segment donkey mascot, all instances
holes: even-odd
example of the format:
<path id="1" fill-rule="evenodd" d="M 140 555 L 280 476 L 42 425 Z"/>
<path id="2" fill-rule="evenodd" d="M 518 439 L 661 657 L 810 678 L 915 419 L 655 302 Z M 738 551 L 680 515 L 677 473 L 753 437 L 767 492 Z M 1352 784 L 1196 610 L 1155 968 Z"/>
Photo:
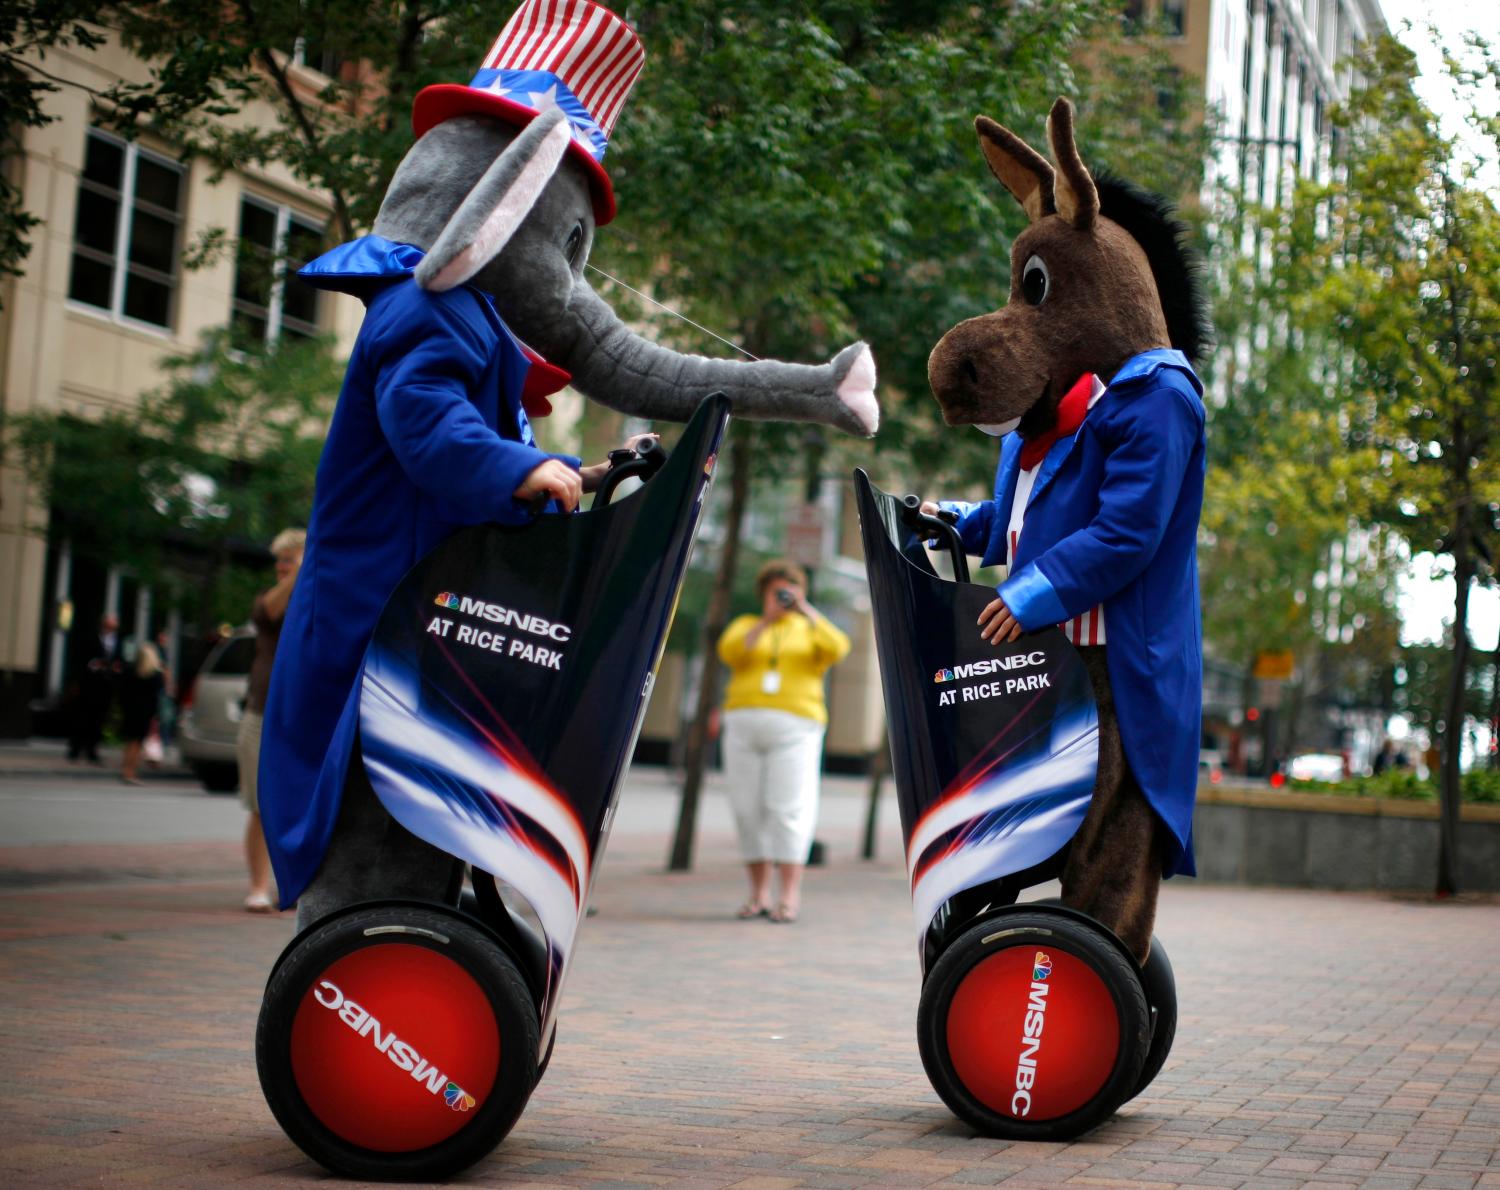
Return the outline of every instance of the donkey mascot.
<path id="1" fill-rule="evenodd" d="M 394 175 L 371 235 L 338 247 L 300 270 L 311 285 L 360 296 L 367 308 L 320 462 L 304 563 L 285 621 L 267 707 L 260 772 L 261 810 L 282 904 L 297 902 L 303 926 L 350 903 L 375 897 L 454 898 L 462 873 L 459 863 L 402 830 L 359 781 L 346 782 L 354 749 L 361 661 L 386 598 L 410 566 L 461 525 L 525 521 L 538 495 L 570 510 L 604 470 L 538 450 L 528 419 L 551 411 L 546 397 L 570 380 L 585 396 L 638 417 L 686 420 L 703 396 L 722 389 L 738 416 L 824 422 L 858 435 L 873 435 L 878 421 L 874 366 L 868 346 L 856 343 L 822 366 L 718 361 L 671 352 L 630 332 L 583 279 L 594 232 L 615 215 L 613 189 L 602 162 L 610 129 L 645 60 L 634 31 L 617 15 L 586 0 L 527 0 L 513 16 L 470 84 L 428 86 L 415 99 L 413 122 L 418 139 Z"/>
<path id="2" fill-rule="evenodd" d="M 1163 199 L 1086 169 L 1075 146 L 1071 105 L 1059 98 L 1047 121 L 1055 168 L 1016 135 L 984 116 L 975 123 L 990 170 L 1025 210 L 1031 222 L 1013 244 L 1010 299 L 1004 309 L 965 321 L 946 333 L 929 356 L 929 381 L 948 425 L 971 424 L 1003 438 L 992 501 L 927 505 L 955 511 L 966 548 L 1009 572 L 978 622 L 983 638 L 997 643 L 1058 624 L 1083 654 L 1097 698 L 1100 734 L 1098 775 L 1091 806 L 1062 863 L 1063 901 L 1112 929 L 1143 964 L 1149 953 L 1161 877 L 1193 872 L 1191 826 L 1201 732 L 1201 624 L 1195 548 L 1205 472 L 1203 388 L 1191 365 L 1209 340 L 1197 263 L 1186 245 L 1186 230 Z"/>

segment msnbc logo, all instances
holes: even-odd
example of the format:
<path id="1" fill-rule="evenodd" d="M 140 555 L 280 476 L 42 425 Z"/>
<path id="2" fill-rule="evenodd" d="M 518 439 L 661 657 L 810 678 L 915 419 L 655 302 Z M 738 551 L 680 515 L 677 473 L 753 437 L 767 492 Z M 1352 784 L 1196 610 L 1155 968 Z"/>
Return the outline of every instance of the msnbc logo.
<path id="1" fill-rule="evenodd" d="M 954 681 L 955 677 L 953 669 L 949 668 L 937 670 L 932 681 L 937 684 Z"/>
<path id="2" fill-rule="evenodd" d="M 446 1104 L 453 1110 L 460 1112 L 468 1112 L 475 1104 L 475 1098 L 463 1091 L 456 1083 L 449 1081 L 443 1093 Z"/>
<path id="3" fill-rule="evenodd" d="M 434 602 L 438 606 L 457 610 L 460 606 L 460 598 L 456 594 L 449 592 L 443 592 L 438 594 Z"/>
<path id="4" fill-rule="evenodd" d="M 1047 981 L 1052 969 L 1052 961 L 1045 952 L 1037 951 L 1034 962 L 1033 980 L 1037 982 Z"/>

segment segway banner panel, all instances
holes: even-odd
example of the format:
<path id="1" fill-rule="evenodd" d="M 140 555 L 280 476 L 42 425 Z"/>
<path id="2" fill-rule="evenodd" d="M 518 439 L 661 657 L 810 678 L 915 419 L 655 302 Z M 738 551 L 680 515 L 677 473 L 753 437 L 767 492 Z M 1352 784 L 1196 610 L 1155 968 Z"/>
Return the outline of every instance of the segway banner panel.
<path id="1" fill-rule="evenodd" d="M 728 400 L 717 396 L 702 403 L 664 467 L 637 492 L 611 505 L 573 516 L 541 516 L 525 527 L 481 526 L 456 533 L 414 567 L 391 594 L 367 654 L 362 678 L 360 731 L 364 768 L 377 795 L 396 820 L 414 834 L 495 877 L 529 904 L 544 937 L 547 970 L 539 1007 L 545 1040 L 593 873 L 641 724 L 727 420 Z"/>
<path id="2" fill-rule="evenodd" d="M 857 470 L 855 478 L 891 746 L 919 946 L 942 908 L 958 893 L 1034 867 L 1058 853 L 1078 831 L 1091 797 L 1098 765 L 1098 719 L 1088 674 L 1076 650 L 1056 628 L 1029 634 L 1012 643 L 997 645 L 980 640 L 978 614 L 995 596 L 993 588 L 946 580 L 936 575 L 917 535 L 904 524 L 902 505 Z"/>

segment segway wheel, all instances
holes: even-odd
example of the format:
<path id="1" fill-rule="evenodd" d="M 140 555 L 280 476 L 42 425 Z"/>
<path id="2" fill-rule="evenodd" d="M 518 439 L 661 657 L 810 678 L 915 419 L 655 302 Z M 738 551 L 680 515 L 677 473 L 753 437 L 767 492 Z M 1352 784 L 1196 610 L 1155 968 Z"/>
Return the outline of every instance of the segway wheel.
<path id="1" fill-rule="evenodd" d="M 1152 1018 L 1152 1030 L 1150 1046 L 1139 1079 L 1128 1097 L 1132 1099 L 1143 1091 L 1159 1073 L 1170 1051 L 1175 1035 L 1178 1011 L 1174 974 L 1166 951 L 1159 939 L 1153 937 L 1150 954 L 1140 974 Z"/>
<path id="2" fill-rule="evenodd" d="M 929 1078 L 943 1101 L 961 1118 L 984 1134 L 1007 1139 L 1057 1140 L 1077 1137 L 1107 1119 L 1137 1084 L 1150 1044 L 1150 1021 L 1146 997 L 1134 962 L 1105 931 L 1063 911 L 1027 908 L 987 919 L 957 937 L 934 965 L 924 985 L 918 1013 L 918 1045 Z"/>
<path id="3" fill-rule="evenodd" d="M 538 1033 L 537 1012 L 522 974 L 491 938 L 456 914 L 435 907 L 373 906 L 333 917 L 298 936 L 274 971 L 265 993 L 256 1036 L 257 1065 L 263 1090 L 277 1122 L 308 1156 L 336 1174 L 364 1180 L 441 1180 L 485 1157 L 510 1131 L 535 1086 Z"/>

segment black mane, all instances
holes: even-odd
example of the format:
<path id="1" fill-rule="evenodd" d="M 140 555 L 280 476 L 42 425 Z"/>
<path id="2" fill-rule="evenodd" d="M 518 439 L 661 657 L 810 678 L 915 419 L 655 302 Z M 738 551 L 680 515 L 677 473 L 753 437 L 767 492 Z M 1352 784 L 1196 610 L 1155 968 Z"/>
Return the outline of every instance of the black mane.
<path id="1" fill-rule="evenodd" d="M 1212 345 L 1213 335 L 1200 255 L 1191 245 L 1191 227 L 1176 217 L 1174 205 L 1165 198 L 1103 171 L 1094 178 L 1099 194 L 1101 214 L 1122 226 L 1143 248 L 1151 267 L 1166 320 L 1171 344 L 1196 365 Z"/>

